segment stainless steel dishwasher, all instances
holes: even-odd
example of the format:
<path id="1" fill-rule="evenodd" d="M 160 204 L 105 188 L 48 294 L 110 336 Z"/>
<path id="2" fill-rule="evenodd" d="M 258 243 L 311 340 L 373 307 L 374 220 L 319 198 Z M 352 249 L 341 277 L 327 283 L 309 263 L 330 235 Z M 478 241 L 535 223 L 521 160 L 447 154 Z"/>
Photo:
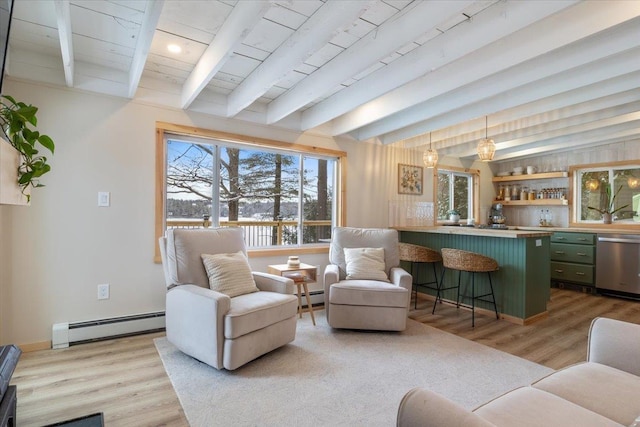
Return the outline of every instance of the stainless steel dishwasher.
<path id="1" fill-rule="evenodd" d="M 640 235 L 614 234 L 598 234 L 596 260 L 596 288 L 599 293 L 616 295 L 634 298 L 640 298 Z"/>

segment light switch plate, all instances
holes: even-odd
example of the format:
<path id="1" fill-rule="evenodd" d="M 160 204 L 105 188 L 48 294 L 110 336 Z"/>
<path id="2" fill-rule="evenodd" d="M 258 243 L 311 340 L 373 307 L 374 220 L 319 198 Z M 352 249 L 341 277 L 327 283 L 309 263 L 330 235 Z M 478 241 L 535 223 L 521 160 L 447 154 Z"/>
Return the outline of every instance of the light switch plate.
<path id="1" fill-rule="evenodd" d="M 98 192 L 98 206 L 101 207 L 106 207 L 110 206 L 110 193 L 108 192 Z"/>

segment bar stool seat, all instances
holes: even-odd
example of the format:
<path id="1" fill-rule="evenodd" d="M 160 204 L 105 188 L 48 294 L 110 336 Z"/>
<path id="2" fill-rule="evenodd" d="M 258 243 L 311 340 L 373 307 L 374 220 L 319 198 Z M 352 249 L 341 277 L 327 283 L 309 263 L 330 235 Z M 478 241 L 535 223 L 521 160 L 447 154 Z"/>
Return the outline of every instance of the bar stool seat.
<path id="1" fill-rule="evenodd" d="M 498 270 L 499 266 L 496 260 L 487 256 L 472 252 L 456 249 L 444 248 L 441 250 L 444 268 L 441 280 L 438 289 L 432 313 L 435 313 L 435 308 L 439 298 L 442 302 L 441 291 L 448 289 L 457 288 L 457 293 L 456 306 L 460 307 L 460 282 L 461 274 L 463 271 L 472 273 L 472 292 L 471 296 L 472 322 L 472 327 L 475 327 L 475 301 L 479 300 L 492 303 L 497 319 L 499 319 L 491 277 L 491 273 Z M 475 295 L 475 273 L 486 273 L 488 274 L 490 288 L 490 292 L 482 295 Z M 445 269 L 458 270 L 458 284 L 449 288 L 441 288 L 444 281 L 444 273 Z M 491 295 L 491 300 L 482 299 Z"/>
<path id="2" fill-rule="evenodd" d="M 418 245 L 406 243 L 399 243 L 399 252 L 400 260 L 412 263 L 411 264 L 411 273 L 413 280 L 413 288 L 415 293 L 414 308 L 417 309 L 417 301 L 418 287 L 421 286 L 429 289 L 436 290 L 438 289 L 438 276 L 436 270 L 436 263 L 443 261 L 440 253 L 432 249 Z M 433 276 L 435 280 L 421 283 L 416 282 L 418 277 L 416 267 L 421 263 L 430 263 L 433 267 Z M 436 287 L 428 286 L 436 283 Z"/>

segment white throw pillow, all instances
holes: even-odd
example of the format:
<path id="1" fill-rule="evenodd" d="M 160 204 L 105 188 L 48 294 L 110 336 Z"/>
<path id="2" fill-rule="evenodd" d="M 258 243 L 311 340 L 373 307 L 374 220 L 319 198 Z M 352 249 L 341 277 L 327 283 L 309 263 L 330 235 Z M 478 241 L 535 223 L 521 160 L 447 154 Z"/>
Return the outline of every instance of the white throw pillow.
<path id="1" fill-rule="evenodd" d="M 389 282 L 385 269 L 384 248 L 344 248 L 344 252 L 346 264 L 346 279 L 376 280 Z"/>
<path id="2" fill-rule="evenodd" d="M 235 253 L 213 254 L 203 254 L 201 255 L 209 280 L 210 289 L 227 295 L 233 297 L 259 291 L 256 285 L 247 259 L 243 252 L 241 251 Z"/>

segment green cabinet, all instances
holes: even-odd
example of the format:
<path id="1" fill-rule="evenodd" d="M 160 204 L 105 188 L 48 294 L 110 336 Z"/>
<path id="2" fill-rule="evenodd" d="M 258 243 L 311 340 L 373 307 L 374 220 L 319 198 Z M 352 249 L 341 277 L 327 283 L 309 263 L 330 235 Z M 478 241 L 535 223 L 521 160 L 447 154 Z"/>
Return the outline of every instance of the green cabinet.
<path id="1" fill-rule="evenodd" d="M 592 233 L 574 232 L 556 232 L 551 237 L 550 251 L 551 261 L 551 279 L 553 284 L 562 287 L 578 288 L 583 291 L 588 292 L 594 292 L 595 280 L 596 234 Z"/>

